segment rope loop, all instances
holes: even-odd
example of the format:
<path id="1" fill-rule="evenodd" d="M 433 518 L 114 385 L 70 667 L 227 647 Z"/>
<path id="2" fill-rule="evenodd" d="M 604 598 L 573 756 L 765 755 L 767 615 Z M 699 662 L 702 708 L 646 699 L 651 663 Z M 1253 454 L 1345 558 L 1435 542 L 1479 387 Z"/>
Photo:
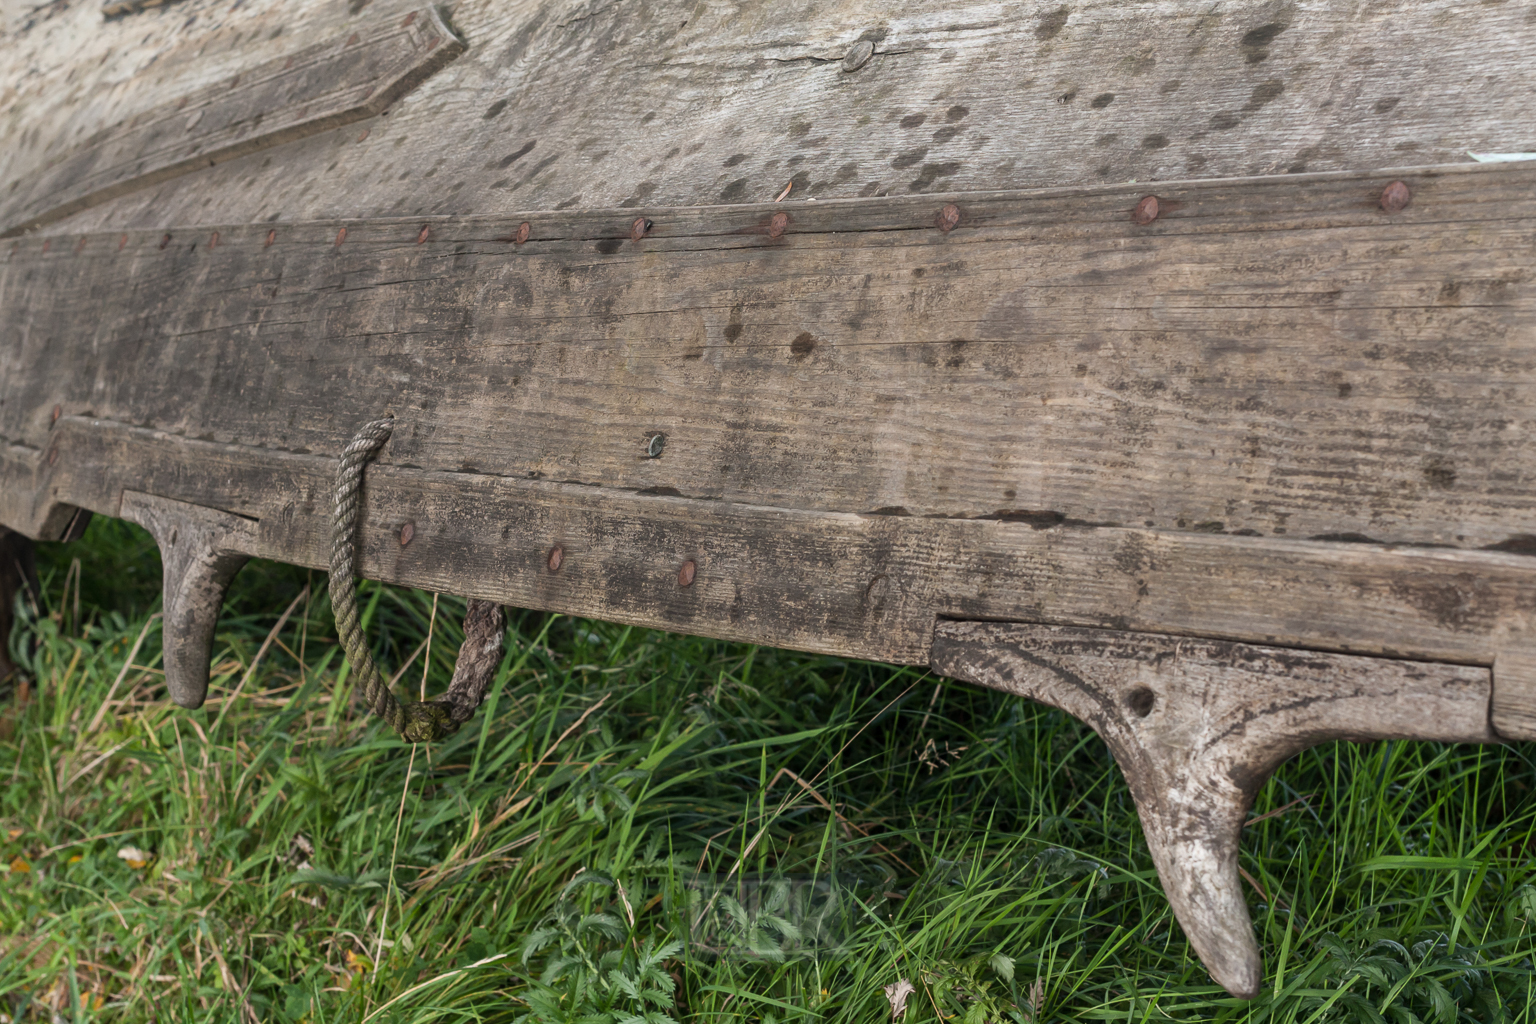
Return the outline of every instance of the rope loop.
<path id="1" fill-rule="evenodd" d="M 394 424 L 392 416 L 368 422 L 344 448 L 335 479 L 329 585 L 340 641 L 362 684 L 362 700 L 407 742 L 432 742 L 453 734 L 474 712 L 499 661 L 506 621 L 499 604 L 472 600 L 465 621 L 466 639 L 445 701 L 401 702 L 391 691 L 370 652 L 361 628 L 356 597 L 356 535 L 364 468 L 391 436 Z"/>

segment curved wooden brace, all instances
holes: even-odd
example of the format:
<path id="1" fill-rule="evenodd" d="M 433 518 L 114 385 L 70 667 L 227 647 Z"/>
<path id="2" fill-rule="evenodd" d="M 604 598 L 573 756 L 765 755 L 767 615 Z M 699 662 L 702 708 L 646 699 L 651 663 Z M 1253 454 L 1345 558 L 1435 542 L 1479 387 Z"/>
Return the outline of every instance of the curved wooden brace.
<path id="1" fill-rule="evenodd" d="M 937 628 L 931 662 L 936 672 L 1057 706 L 1092 726 L 1110 747 L 1134 796 L 1154 862 L 1176 916 L 1213 978 L 1239 999 L 1257 996 L 1263 974 L 1238 871 L 1238 842 L 1249 809 L 1262 784 L 1280 763 L 1303 749 L 1330 740 L 1414 739 L 1459 742 L 1500 742 L 1488 723 L 1492 683 L 1488 668 L 1368 658 L 1164 635 L 1033 625 L 945 622 Z"/>
<path id="2" fill-rule="evenodd" d="M 163 639 L 165 676 L 168 692 L 176 703 L 191 710 L 203 705 L 208 687 L 210 653 L 217 620 L 229 584 L 248 559 L 256 538 L 256 522 L 235 515 L 147 494 L 125 492 L 120 516 L 145 528 L 155 537 L 163 559 Z"/>

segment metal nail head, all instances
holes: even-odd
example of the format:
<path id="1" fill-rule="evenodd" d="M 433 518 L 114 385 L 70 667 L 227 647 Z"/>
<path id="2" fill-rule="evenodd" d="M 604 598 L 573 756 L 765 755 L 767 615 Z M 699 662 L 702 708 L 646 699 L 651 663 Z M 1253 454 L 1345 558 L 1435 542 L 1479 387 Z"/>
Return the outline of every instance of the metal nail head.
<path id="1" fill-rule="evenodd" d="M 518 245 L 524 244 L 528 239 L 531 229 L 530 223 L 525 221 L 520 224 L 517 229 L 514 236 L 514 243 Z"/>
<path id="2" fill-rule="evenodd" d="M 346 227 L 340 227 L 336 236 L 334 245 L 338 247 L 343 244 L 347 236 L 347 231 Z"/>
<path id="3" fill-rule="evenodd" d="M 555 546 L 550 552 L 548 558 L 548 567 L 551 572 L 558 572 L 563 562 L 563 549 L 559 546 Z"/>
<path id="4" fill-rule="evenodd" d="M 267 234 L 264 247 L 269 247 L 275 242 L 276 234 L 275 229 L 271 229 Z"/>
<path id="5" fill-rule="evenodd" d="M 954 204 L 947 204 L 937 213 L 935 221 L 936 225 L 941 232 L 947 234 L 957 226 L 961 216 L 959 208 Z"/>
<path id="6" fill-rule="evenodd" d="M 52 411 L 51 422 L 56 423 L 62 415 L 62 409 L 61 405 L 56 404 Z"/>
<path id="7" fill-rule="evenodd" d="M 428 240 L 430 233 L 430 229 L 429 225 L 423 225 L 418 233 L 417 242 L 418 245 L 423 244 Z"/>
<path id="8" fill-rule="evenodd" d="M 689 587 L 694 581 L 696 573 L 696 565 L 694 561 L 690 560 L 683 563 L 678 574 L 678 585 L 681 587 Z"/>
<path id="9" fill-rule="evenodd" d="M 649 437 L 646 447 L 646 457 L 654 459 L 660 457 L 663 452 L 666 442 L 666 435 L 659 433 Z"/>
<path id="10" fill-rule="evenodd" d="M 409 544 L 414 536 L 415 528 L 413 522 L 408 521 L 401 526 L 399 533 L 399 543 L 403 547 Z"/>
<path id="11" fill-rule="evenodd" d="M 1140 225 L 1146 225 L 1151 223 L 1159 217 L 1159 199 L 1155 196 L 1150 195 L 1141 199 L 1136 206 L 1133 215 L 1133 220 Z"/>
<path id="12" fill-rule="evenodd" d="M 1397 213 L 1407 208 L 1411 202 L 1411 192 L 1408 186 L 1401 180 L 1397 180 L 1386 186 L 1382 192 L 1379 202 L 1382 209 L 1389 213 Z"/>
<path id="13" fill-rule="evenodd" d="M 787 214 L 781 212 L 773 215 L 769 222 L 768 233 L 769 237 L 776 239 L 783 235 L 789 222 L 789 218 Z"/>
<path id="14" fill-rule="evenodd" d="M 649 231 L 654 225 L 652 221 L 642 217 L 636 219 L 632 224 L 630 236 L 632 241 L 639 242 Z"/>
<path id="15" fill-rule="evenodd" d="M 874 43 L 867 39 L 862 39 L 853 44 L 844 56 L 842 63 L 842 70 L 846 73 L 852 73 L 864 66 L 870 59 L 874 51 Z"/>

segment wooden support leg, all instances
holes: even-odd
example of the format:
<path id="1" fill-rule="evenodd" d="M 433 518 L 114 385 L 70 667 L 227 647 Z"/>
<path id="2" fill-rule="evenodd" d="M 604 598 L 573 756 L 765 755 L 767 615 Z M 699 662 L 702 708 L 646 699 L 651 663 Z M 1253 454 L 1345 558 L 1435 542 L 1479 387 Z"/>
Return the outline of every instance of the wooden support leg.
<path id="1" fill-rule="evenodd" d="M 1414 739 L 1459 742 L 1499 742 L 1488 724 L 1492 682 L 1488 668 L 1389 660 L 1160 635 L 1046 626 L 951 622 L 939 624 L 931 662 L 937 672 L 1057 706 L 1092 726 L 1110 747 L 1133 793 L 1155 865 L 1176 916 L 1213 978 L 1236 997 L 1253 998 L 1261 988 L 1262 968 L 1238 872 L 1239 837 L 1253 799 L 1272 771 L 1292 754 L 1328 740 Z"/>
<path id="2" fill-rule="evenodd" d="M 204 702 L 208 685 L 210 653 L 216 623 L 229 583 L 255 550 L 256 522 L 224 512 L 145 494 L 125 492 L 120 516 L 145 528 L 156 538 L 163 562 L 163 638 L 165 678 L 171 698 L 182 707 L 197 708 Z"/>
<path id="3" fill-rule="evenodd" d="M 29 593 L 35 601 L 38 590 L 33 542 L 25 536 L 0 527 L 0 687 L 12 677 L 16 668 L 9 656 L 9 640 L 12 632 L 17 596 Z"/>

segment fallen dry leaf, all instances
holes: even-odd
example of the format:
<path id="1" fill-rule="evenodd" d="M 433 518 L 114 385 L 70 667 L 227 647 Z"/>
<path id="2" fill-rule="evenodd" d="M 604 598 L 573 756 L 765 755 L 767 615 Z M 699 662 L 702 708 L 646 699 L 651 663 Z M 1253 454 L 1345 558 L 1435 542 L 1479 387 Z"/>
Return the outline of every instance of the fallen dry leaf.
<path id="1" fill-rule="evenodd" d="M 9 863 L 9 869 L 11 873 L 23 873 L 30 872 L 31 868 L 30 864 L 18 855 Z"/>
<path id="2" fill-rule="evenodd" d="M 883 987 L 883 991 L 890 1004 L 892 1012 L 892 1020 L 900 1020 L 904 1015 L 908 997 L 915 992 L 915 986 L 908 980 L 904 978 Z"/>

